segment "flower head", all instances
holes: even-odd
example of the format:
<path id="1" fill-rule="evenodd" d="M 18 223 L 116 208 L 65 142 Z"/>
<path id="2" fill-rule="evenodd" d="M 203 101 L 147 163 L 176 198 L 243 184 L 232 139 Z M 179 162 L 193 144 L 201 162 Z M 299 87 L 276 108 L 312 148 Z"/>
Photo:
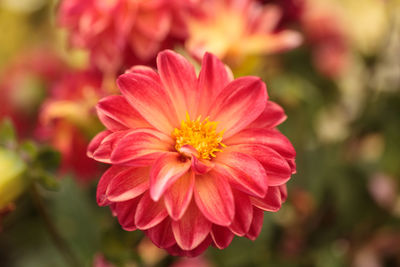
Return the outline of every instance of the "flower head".
<path id="1" fill-rule="evenodd" d="M 90 71 L 68 71 L 64 75 L 52 88 L 51 95 L 43 102 L 39 116 L 39 124 L 36 131 L 37 139 L 50 142 L 52 146 L 61 152 L 62 156 L 61 172 L 73 170 L 79 174 L 79 178 L 84 179 L 94 178 L 93 177 L 99 167 L 86 157 L 86 147 L 91 137 L 100 126 L 95 114 L 94 108 L 97 102 L 105 93 L 101 90 L 102 78 L 98 73 Z"/>
<path id="2" fill-rule="evenodd" d="M 242 1 L 232 0 L 206 0 L 201 3 L 199 9 L 202 11 L 200 15 L 194 16 L 188 20 L 188 25 L 189 37 L 185 44 L 187 49 L 193 53 L 193 54 L 201 59 L 206 50 L 211 52 L 220 58 L 230 62 L 237 60 L 249 55 L 264 55 L 289 50 L 294 48 L 300 45 L 302 39 L 300 34 L 291 30 L 287 30 L 277 31 L 278 24 L 283 13 L 278 6 L 272 5 L 268 5 L 262 6 L 254 0 L 246 0 Z"/>
<path id="3" fill-rule="evenodd" d="M 277 211 L 286 198 L 286 183 L 295 171 L 295 152 L 290 142 L 275 127 L 287 118 L 281 107 L 268 100 L 265 84 L 257 77 L 243 77 L 234 80 L 228 68 L 214 55 L 206 53 L 203 59 L 201 72 L 197 77 L 193 66 L 183 57 L 167 49 L 157 56 L 158 72 L 143 66 L 136 66 L 118 78 L 117 82 L 122 94 L 103 98 L 97 105 L 98 116 L 107 129 L 96 136 L 89 145 L 88 155 L 98 161 L 114 165 L 103 174 L 98 186 L 97 199 L 99 206 L 109 205 L 125 230 L 141 229 L 159 247 L 164 248 L 172 254 L 192 256 L 200 254 L 211 244 L 221 249 L 227 247 L 235 235 L 255 239 L 261 231 L 264 210 Z"/>
<path id="4" fill-rule="evenodd" d="M 173 7 L 178 9 L 180 14 L 187 8 L 184 0 L 110 0 L 106 1 L 88 0 L 83 1 L 79 0 L 66 0 L 61 2 L 58 19 L 61 26 L 69 30 L 70 36 L 70 41 L 73 46 L 89 50 L 92 63 L 104 72 L 115 74 L 125 67 L 138 62 L 146 63 L 154 58 L 163 45 L 169 34 L 177 35 L 182 34 L 177 31 L 174 21 L 183 16 L 172 16 L 171 9 Z M 181 26 L 180 31 L 185 31 Z"/>

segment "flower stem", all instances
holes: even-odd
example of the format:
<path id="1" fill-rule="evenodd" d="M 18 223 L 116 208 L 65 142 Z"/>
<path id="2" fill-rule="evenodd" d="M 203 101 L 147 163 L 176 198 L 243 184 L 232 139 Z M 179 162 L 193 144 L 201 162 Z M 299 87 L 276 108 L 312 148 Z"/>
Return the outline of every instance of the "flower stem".
<path id="1" fill-rule="evenodd" d="M 40 215 L 44 222 L 46 230 L 47 230 L 54 244 L 64 258 L 67 264 L 72 267 L 77 267 L 82 266 L 79 261 L 63 238 L 58 231 L 55 225 L 51 219 L 49 215 L 43 202 L 42 196 L 40 194 L 35 183 L 32 183 L 31 190 L 33 201 Z"/>

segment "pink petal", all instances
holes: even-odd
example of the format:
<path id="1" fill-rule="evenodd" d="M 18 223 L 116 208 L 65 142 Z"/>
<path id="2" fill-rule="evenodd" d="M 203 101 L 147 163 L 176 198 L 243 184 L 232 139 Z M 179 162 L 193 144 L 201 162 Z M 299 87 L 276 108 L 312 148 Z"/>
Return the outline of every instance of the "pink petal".
<path id="1" fill-rule="evenodd" d="M 282 204 L 281 193 L 280 188 L 277 186 L 272 186 L 268 188 L 268 192 L 264 198 L 260 198 L 252 197 L 250 198 L 253 205 L 257 207 L 262 210 L 275 212 L 279 210 L 280 209 Z"/>
<path id="2" fill-rule="evenodd" d="M 215 99 L 225 87 L 228 83 L 232 81 L 232 78 L 227 70 L 227 67 L 215 56 L 209 53 L 205 53 L 202 62 L 202 67 L 199 75 L 198 82 L 199 99 L 198 110 L 197 114 L 206 114 L 209 109 L 210 104 L 214 102 Z"/>
<path id="3" fill-rule="evenodd" d="M 164 194 L 164 198 L 165 206 L 170 216 L 174 220 L 178 220 L 182 217 L 186 210 L 192 198 L 195 177 L 194 172 L 188 171 L 178 179 L 175 183 L 170 186 L 168 190 L 166 190 Z"/>
<path id="4" fill-rule="evenodd" d="M 286 184 L 279 186 L 280 191 L 281 195 L 281 200 L 283 204 L 287 199 L 288 194 L 287 192 L 287 188 Z"/>
<path id="5" fill-rule="evenodd" d="M 98 117 L 102 124 L 108 129 L 112 131 L 116 131 L 125 130 L 128 128 L 126 126 L 107 116 L 104 113 L 98 112 Z"/>
<path id="6" fill-rule="evenodd" d="M 240 131 L 256 119 L 262 112 L 265 108 L 267 97 L 266 87 L 260 78 L 249 76 L 236 79 L 227 85 L 221 92 L 211 106 L 209 112 L 210 120 L 213 121 L 219 122 L 217 129 L 219 131 L 225 130 L 224 138 L 227 138 Z"/>
<path id="7" fill-rule="evenodd" d="M 215 164 L 209 160 L 200 159 L 198 158 L 199 156 L 198 152 L 193 146 L 189 145 L 183 145 L 179 150 L 180 153 L 185 156 L 189 158 L 190 157 L 191 158 L 191 162 L 192 170 L 197 174 L 204 174 L 211 170 L 214 166 Z"/>
<path id="8" fill-rule="evenodd" d="M 135 217 L 135 224 L 139 230 L 146 230 L 155 226 L 158 224 L 168 216 L 168 214 L 164 206 L 163 201 L 155 202 L 151 199 L 149 194 L 145 193 L 139 203 L 136 210 Z"/>
<path id="9" fill-rule="evenodd" d="M 195 248 L 191 250 L 185 250 L 181 249 L 178 245 L 175 245 L 169 248 L 167 248 L 168 253 L 174 256 L 194 257 L 196 257 L 203 253 L 209 247 L 212 242 L 212 240 L 210 236 L 206 236 L 208 237 L 199 245 Z"/>
<path id="10" fill-rule="evenodd" d="M 229 228 L 234 234 L 240 236 L 244 236 L 249 230 L 253 217 L 253 207 L 249 198 L 247 195 L 237 191 L 234 192 L 235 204 L 235 216 L 233 221 Z"/>
<path id="11" fill-rule="evenodd" d="M 296 152 L 291 143 L 282 133 L 275 129 L 252 128 L 250 129 L 246 129 L 240 132 L 229 138 L 224 140 L 224 143 L 229 146 L 231 145 L 250 144 L 257 144 L 264 145 L 273 149 L 283 156 L 288 158 L 292 158 L 296 156 Z"/>
<path id="12" fill-rule="evenodd" d="M 285 121 L 287 117 L 282 107 L 275 103 L 276 102 L 268 101 L 263 112 L 261 113 L 259 117 L 248 126 L 248 128 L 273 128 Z"/>
<path id="13" fill-rule="evenodd" d="M 151 127 L 138 112 L 134 109 L 131 106 L 123 96 L 119 95 L 115 95 L 113 96 L 109 96 L 100 100 L 96 107 L 100 119 L 107 117 L 111 120 L 106 120 L 102 120 L 103 124 L 109 129 L 115 131 L 119 130 L 123 130 L 129 128 L 133 129 L 138 128 Z M 109 123 L 112 120 L 119 124 L 111 124 Z"/>
<path id="14" fill-rule="evenodd" d="M 229 245 L 232 241 L 234 237 L 234 234 L 226 227 L 221 226 L 213 224 L 212 229 L 211 236 L 215 245 L 218 249 L 223 249 L 229 246 Z"/>
<path id="15" fill-rule="evenodd" d="M 177 243 L 176 242 L 172 231 L 171 225 L 171 221 L 168 217 L 166 219 L 154 227 L 151 228 L 146 231 L 146 235 L 150 238 L 155 245 L 160 248 L 167 248 L 172 246 Z"/>
<path id="16" fill-rule="evenodd" d="M 192 64 L 191 64 L 182 56 L 170 50 L 166 50 L 158 54 L 157 61 L 157 65 L 162 82 L 173 103 L 178 116 L 179 121 L 185 120 L 187 111 L 191 117 L 195 116 L 194 112 L 196 108 L 198 100 L 196 86 L 197 88 L 197 80 L 195 70 Z"/>
<path id="17" fill-rule="evenodd" d="M 196 176 L 195 183 L 195 188 L 194 193 L 196 204 L 207 219 L 216 224 L 225 226 L 229 225 L 232 221 L 234 216 L 234 201 L 232 192 L 229 184 L 223 177 L 219 177 L 211 172 L 204 175 Z"/>
<path id="18" fill-rule="evenodd" d="M 174 182 L 188 171 L 190 167 L 190 161 L 185 159 L 183 162 L 180 154 L 176 152 L 169 152 L 157 159 L 152 167 L 150 174 L 150 193 L 151 197 L 154 201 L 158 201 L 162 195 Z"/>
<path id="19" fill-rule="evenodd" d="M 114 164 L 122 164 L 139 167 L 140 166 L 149 166 L 158 158 L 172 147 L 173 147 L 173 142 L 171 138 L 154 129 L 147 128 L 144 128 L 131 131 L 120 140 L 111 155 L 111 162 Z"/>
<path id="20" fill-rule="evenodd" d="M 136 210 L 141 197 L 138 197 L 125 202 L 120 202 L 114 204 L 113 211 L 115 215 L 116 215 L 120 224 L 124 230 L 129 231 L 133 231 L 137 229 L 137 228 L 135 224 L 135 212 Z"/>
<path id="21" fill-rule="evenodd" d="M 211 170 L 212 170 L 215 165 L 214 163 L 208 160 L 206 160 L 200 159 L 194 156 L 193 156 L 191 160 L 192 165 L 192 170 L 197 174 L 205 174 Z"/>
<path id="22" fill-rule="evenodd" d="M 106 130 L 97 134 L 91 141 L 88 146 L 87 152 L 87 156 L 91 158 L 93 158 L 93 154 L 96 149 L 97 149 L 104 138 L 110 134 L 111 134 L 111 131 Z"/>
<path id="23" fill-rule="evenodd" d="M 226 178 L 233 187 L 250 195 L 262 197 L 266 194 L 268 185 L 267 175 L 263 166 L 255 159 L 243 153 L 235 152 L 229 152 L 228 147 L 223 151 L 218 153 L 215 159 L 216 164 L 213 170 L 215 170 L 221 176 Z"/>
<path id="24" fill-rule="evenodd" d="M 245 236 L 251 240 L 255 240 L 259 235 L 261 231 L 263 224 L 263 219 L 264 215 L 263 211 L 255 207 L 254 206 L 253 213 L 253 220 L 250 228 L 248 233 Z"/>
<path id="25" fill-rule="evenodd" d="M 265 146 L 256 144 L 244 144 L 240 145 L 229 146 L 229 151 L 239 151 L 250 156 L 258 161 L 264 168 L 268 178 L 266 183 L 270 186 L 280 185 L 286 183 L 290 179 L 292 172 L 287 160 L 274 150 Z"/>
<path id="26" fill-rule="evenodd" d="M 133 168 L 128 167 L 116 166 L 112 166 L 102 175 L 97 186 L 96 199 L 99 206 L 105 206 L 109 204 L 110 203 L 107 199 L 106 191 L 109 185 L 112 180 L 113 179 L 122 172 L 132 169 Z"/>
<path id="27" fill-rule="evenodd" d="M 122 131 L 114 132 L 110 134 L 103 139 L 100 144 L 93 153 L 93 158 L 98 161 L 105 163 L 111 163 L 111 155 L 114 150 L 116 145 L 124 136 L 130 132 L 129 130 L 125 131 Z"/>
<path id="28" fill-rule="evenodd" d="M 292 173 L 293 174 L 297 173 L 296 172 L 296 163 L 294 158 L 290 158 L 288 159 L 287 157 L 287 161 L 290 167 L 291 167 Z"/>
<path id="29" fill-rule="evenodd" d="M 161 80 L 157 72 L 153 69 L 147 66 L 141 65 L 136 65 L 125 71 L 125 73 L 134 73 L 139 74 L 150 77 L 155 81 L 160 84 L 161 84 Z"/>
<path id="30" fill-rule="evenodd" d="M 135 198 L 145 192 L 149 187 L 149 168 L 127 168 L 126 170 L 122 171 L 115 176 L 113 180 L 109 184 L 106 193 L 108 200 L 115 202 L 119 202 L 124 201 Z"/>
<path id="31" fill-rule="evenodd" d="M 211 230 L 212 225 L 201 213 L 192 201 L 190 205 L 181 219 L 177 221 L 172 221 L 172 229 L 177 243 L 181 249 L 186 250 L 191 250 L 197 247 L 208 235 Z"/>
<path id="32" fill-rule="evenodd" d="M 121 91 L 133 108 L 137 110 L 139 114 L 152 125 L 159 130 L 169 135 L 173 130 L 175 126 L 179 124 L 177 117 L 170 98 L 167 91 L 160 85 L 160 83 L 151 76 L 137 73 L 127 73 L 122 75 L 118 78 L 117 83 Z"/>

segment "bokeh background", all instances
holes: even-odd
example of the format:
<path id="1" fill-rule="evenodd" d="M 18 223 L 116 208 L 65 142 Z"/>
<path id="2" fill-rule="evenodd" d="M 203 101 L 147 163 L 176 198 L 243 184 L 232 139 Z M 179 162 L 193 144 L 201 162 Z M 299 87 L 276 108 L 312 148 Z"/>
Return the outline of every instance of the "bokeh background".
<path id="1" fill-rule="evenodd" d="M 260 5 L 274 5 L 282 11 L 276 32 L 289 29 L 302 35 L 302 43 L 295 48 L 242 55 L 227 53 L 222 58 L 233 68 L 234 76 L 259 75 L 267 85 L 270 98 L 285 108 L 288 118 L 279 128 L 292 142 L 297 152 L 297 172 L 288 183 L 288 199 L 279 212 L 265 214 L 262 232 L 256 242 L 236 237 L 230 246 L 223 250 L 209 248 L 204 255 L 194 259 L 172 257 L 155 247 L 140 231 L 125 232 L 107 208 L 98 207 L 95 200 L 96 184 L 105 168 L 86 157 L 86 146 L 90 139 L 102 129 L 93 108 L 100 97 L 115 93 L 115 78 L 120 71 L 106 73 L 102 67 L 90 68 L 93 60 L 88 50 L 70 44 L 68 29 L 59 25 L 59 1 L 33 0 L 0 0 L 0 115 L 2 122 L 0 131 L 0 266 L 325 266 L 329 267 L 344 266 L 367 267 L 400 266 L 400 2 L 395 0 L 274 0 L 258 1 Z M 187 51 L 185 38 L 196 38 L 196 32 L 190 32 L 194 36 L 183 37 L 168 46 L 182 53 L 195 62 L 197 56 Z"/>

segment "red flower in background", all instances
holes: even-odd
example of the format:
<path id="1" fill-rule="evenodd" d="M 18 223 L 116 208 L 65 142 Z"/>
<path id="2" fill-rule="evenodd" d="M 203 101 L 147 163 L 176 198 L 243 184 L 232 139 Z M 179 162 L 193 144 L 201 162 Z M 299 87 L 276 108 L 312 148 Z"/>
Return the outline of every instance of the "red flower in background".
<path id="1" fill-rule="evenodd" d="M 270 54 L 284 51 L 292 49 L 300 45 L 302 41 L 301 35 L 295 31 L 284 29 L 278 31 L 277 27 L 282 15 L 281 9 L 276 5 L 262 5 L 255 1 L 251 0 L 205 0 L 200 3 L 198 8 L 200 15 L 192 16 L 188 21 L 189 36 L 184 46 L 198 58 L 202 58 L 203 54 L 207 51 L 212 53 L 222 59 L 231 63 L 235 63 L 244 57 L 249 55 Z"/>
<path id="2" fill-rule="evenodd" d="M 139 63 L 147 63 L 153 60 L 172 31 L 173 36 L 180 37 L 186 33 L 183 27 L 177 27 L 182 24 L 182 12 L 188 8 L 191 1 L 173 0 L 120 0 L 104 1 L 88 0 L 84 1 L 77 0 L 62 1 L 59 12 L 59 24 L 69 30 L 71 44 L 76 47 L 89 49 L 92 63 L 104 72 L 115 74 L 127 67 Z M 173 17 L 172 8 L 177 15 Z"/>
<path id="3" fill-rule="evenodd" d="M 260 234 L 263 220 L 263 211 L 277 211 L 286 198 L 286 183 L 295 171 L 295 151 L 290 142 L 275 127 L 286 119 L 282 107 L 268 100 L 265 84 L 259 78 L 249 76 L 233 80 L 231 73 L 221 61 L 211 54 L 204 54 L 201 73 L 197 77 L 193 66 L 180 55 L 168 50 L 159 54 L 157 58 L 158 73 L 149 67 L 137 66 L 119 77 L 117 82 L 122 94 L 103 98 L 97 105 L 98 116 L 107 129 L 96 136 L 89 145 L 88 155 L 98 161 L 114 165 L 103 174 L 98 186 L 96 199 L 101 206 L 109 205 L 124 229 L 129 231 L 140 229 L 159 247 L 165 249 L 174 255 L 194 256 L 200 254 L 211 244 L 221 249 L 227 247 L 235 235 L 244 236 L 253 240 Z"/>
<path id="4" fill-rule="evenodd" d="M 48 90 L 56 80 L 60 77 L 65 69 L 65 65 L 59 57 L 49 49 L 41 48 L 37 48 L 22 54 L 15 59 L 0 75 L 0 118 L 6 117 L 10 117 L 13 121 L 19 136 L 24 138 L 29 136 L 34 130 L 37 124 L 37 117 L 40 103 L 43 99 L 48 94 Z"/>
<path id="5" fill-rule="evenodd" d="M 95 105 L 100 98 L 104 96 L 104 92 L 100 89 L 102 81 L 101 75 L 90 71 L 69 71 L 53 86 L 51 94 L 42 105 L 39 121 L 39 125 L 36 134 L 40 140 L 49 142 L 53 147 L 61 152 L 62 156 L 62 162 L 61 171 L 64 172 L 72 170 L 78 174 L 79 179 L 91 179 L 98 169 L 98 165 L 94 162 L 86 157 L 86 148 L 90 139 L 97 130 L 101 129 L 95 114 Z"/>

